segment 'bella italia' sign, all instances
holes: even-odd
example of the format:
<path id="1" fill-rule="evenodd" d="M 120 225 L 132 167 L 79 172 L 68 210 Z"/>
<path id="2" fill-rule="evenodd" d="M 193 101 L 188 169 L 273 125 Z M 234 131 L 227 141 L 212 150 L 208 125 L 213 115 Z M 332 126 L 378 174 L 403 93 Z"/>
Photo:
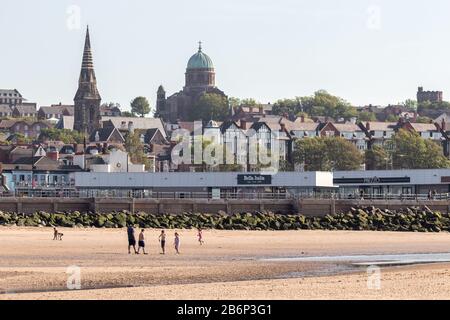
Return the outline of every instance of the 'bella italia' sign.
<path id="1" fill-rule="evenodd" d="M 262 175 L 247 174 L 243 175 L 238 175 L 238 185 L 271 185 L 272 183 L 272 176 L 270 175 Z"/>

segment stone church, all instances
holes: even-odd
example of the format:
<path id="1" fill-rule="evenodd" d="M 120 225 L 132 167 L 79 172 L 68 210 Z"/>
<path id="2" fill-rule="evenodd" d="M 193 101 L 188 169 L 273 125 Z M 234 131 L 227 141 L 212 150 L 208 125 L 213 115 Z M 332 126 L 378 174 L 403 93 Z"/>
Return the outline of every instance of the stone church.
<path id="1" fill-rule="evenodd" d="M 88 136 L 96 130 L 100 128 L 100 109 L 101 97 L 97 88 L 97 82 L 94 69 L 89 32 L 89 28 L 87 28 L 85 42 L 83 57 L 78 89 L 74 99 L 75 110 L 74 111 L 74 130 L 78 131 Z"/>
<path id="2" fill-rule="evenodd" d="M 182 90 L 166 98 L 166 93 L 163 86 L 158 87 L 157 98 L 156 117 L 162 118 L 164 122 L 175 123 L 178 121 L 188 121 L 190 112 L 200 97 L 205 93 L 214 93 L 226 97 L 225 93 L 216 87 L 215 82 L 215 71 L 213 63 L 209 56 L 204 53 L 200 42 L 198 52 L 191 57 L 188 63 L 185 75 L 185 86 Z"/>

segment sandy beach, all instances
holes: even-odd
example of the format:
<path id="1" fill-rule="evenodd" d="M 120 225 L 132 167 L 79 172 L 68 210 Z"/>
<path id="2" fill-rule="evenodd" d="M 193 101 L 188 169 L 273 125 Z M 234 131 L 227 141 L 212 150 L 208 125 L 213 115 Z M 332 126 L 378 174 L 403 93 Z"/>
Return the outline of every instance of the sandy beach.
<path id="1" fill-rule="evenodd" d="M 440 263 L 381 267 L 380 288 L 369 288 L 366 267 L 356 267 L 344 262 L 266 261 L 267 258 L 304 257 L 335 255 L 431 253 L 450 253 L 450 234 L 413 233 L 300 231 L 272 232 L 228 231 L 204 231 L 205 246 L 198 245 L 195 230 L 177 230 L 181 235 L 181 254 L 176 256 L 173 246 L 173 230 L 168 230 L 167 254 L 161 256 L 158 245 L 159 230 L 146 230 L 146 239 L 149 255 L 128 255 L 126 229 L 60 229 L 64 234 L 63 241 L 52 241 L 52 228 L 38 228 L 0 227 L 0 299 L 223 299 L 450 299 L 450 263 Z M 80 269 L 81 290 L 67 290 L 67 279 L 72 275 L 65 272 L 72 266 L 76 266 Z"/>

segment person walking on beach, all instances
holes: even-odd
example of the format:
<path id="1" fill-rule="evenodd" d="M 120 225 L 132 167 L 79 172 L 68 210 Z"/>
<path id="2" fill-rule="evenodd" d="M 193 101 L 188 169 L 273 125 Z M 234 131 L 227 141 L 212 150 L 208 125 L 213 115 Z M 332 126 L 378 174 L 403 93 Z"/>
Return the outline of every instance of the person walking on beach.
<path id="1" fill-rule="evenodd" d="M 162 254 L 165 255 L 165 247 L 166 239 L 166 235 L 164 230 L 162 230 L 160 235 L 159 238 L 160 243 L 162 251 L 161 255 Z"/>
<path id="2" fill-rule="evenodd" d="M 58 240 L 58 233 L 59 233 L 56 227 L 54 227 L 54 236 L 53 240 Z"/>
<path id="3" fill-rule="evenodd" d="M 176 231 L 175 233 L 174 245 L 176 252 L 176 254 L 180 254 L 179 252 L 179 248 L 180 240 L 179 235 Z"/>
<path id="4" fill-rule="evenodd" d="M 129 225 L 127 229 L 128 239 L 128 254 L 131 254 L 131 248 L 132 246 L 136 255 L 137 253 L 136 246 L 136 242 L 134 230 L 133 226 Z"/>
<path id="5" fill-rule="evenodd" d="M 145 252 L 145 244 L 144 229 L 142 229 L 140 235 L 139 233 L 138 249 L 137 254 L 140 254 L 141 247 L 143 250 L 144 255 L 145 255 L 149 254 Z"/>
<path id="6" fill-rule="evenodd" d="M 198 236 L 197 234 L 198 238 L 199 244 L 202 245 L 204 244 L 202 232 L 202 229 L 200 228 L 198 228 Z"/>

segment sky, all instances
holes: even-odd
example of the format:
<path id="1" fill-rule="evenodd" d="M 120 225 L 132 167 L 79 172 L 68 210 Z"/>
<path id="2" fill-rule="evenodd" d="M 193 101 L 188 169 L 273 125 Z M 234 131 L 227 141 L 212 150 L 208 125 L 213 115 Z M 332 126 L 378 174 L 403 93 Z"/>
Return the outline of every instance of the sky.
<path id="1" fill-rule="evenodd" d="M 126 111 L 135 96 L 145 96 L 155 106 L 157 87 L 162 84 L 169 95 L 182 89 L 187 61 L 197 50 L 199 41 L 203 41 L 203 51 L 211 57 L 216 69 L 216 85 L 230 97 L 253 98 L 263 103 L 274 102 L 279 99 L 310 95 L 322 89 L 339 96 L 356 105 L 385 105 L 415 98 L 417 87 L 422 86 L 427 90 L 443 90 L 445 100 L 450 85 L 450 0 L 413 1 L 401 0 L 308 0 L 157 0 L 93 0 L 89 1 L 65 0 L 0 0 L 0 28 L 2 36 L 0 55 L 0 89 L 18 89 L 30 102 L 37 102 L 39 106 L 57 103 L 72 104 L 80 71 L 86 24 L 89 24 L 98 86 L 103 102 L 119 102 Z"/>

